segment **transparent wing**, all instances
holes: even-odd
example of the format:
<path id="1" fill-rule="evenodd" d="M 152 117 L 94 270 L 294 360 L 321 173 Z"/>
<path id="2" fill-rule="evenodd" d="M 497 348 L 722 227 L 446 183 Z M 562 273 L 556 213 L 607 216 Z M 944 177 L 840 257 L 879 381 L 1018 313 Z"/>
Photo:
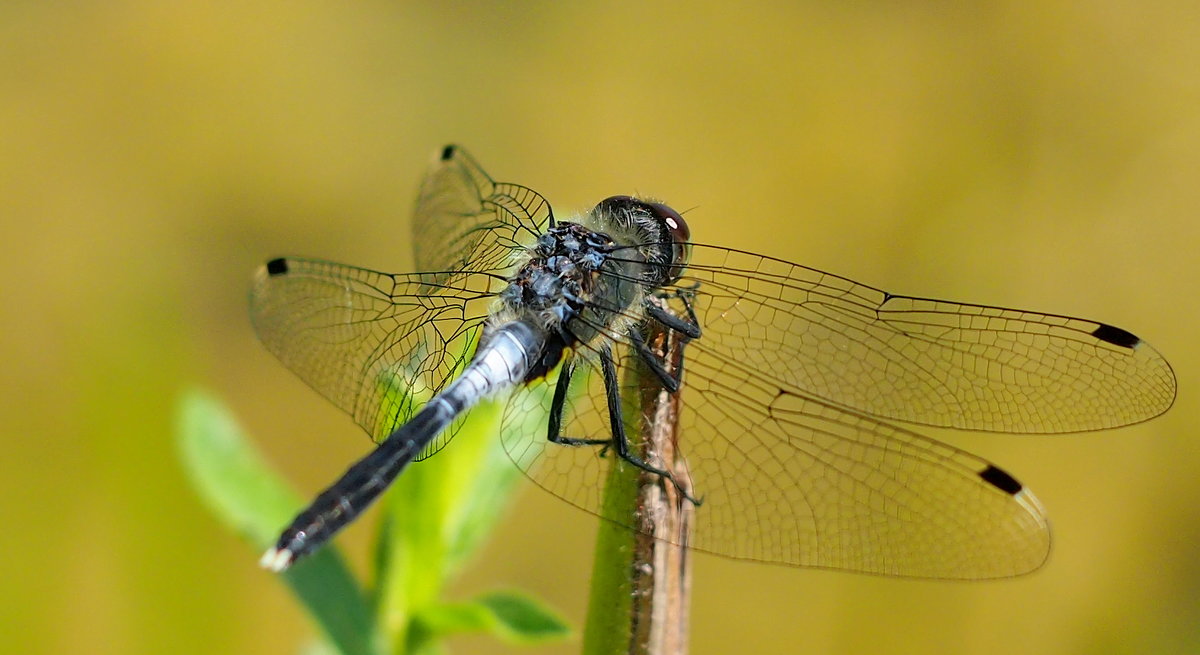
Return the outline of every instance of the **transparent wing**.
<path id="1" fill-rule="evenodd" d="M 291 258 L 274 260 L 257 270 L 251 293 L 251 316 L 257 334 L 265 346 L 304 381 L 349 415 L 378 442 L 405 422 L 463 366 L 471 352 L 498 280 L 491 275 L 462 273 L 440 282 L 426 274 L 394 275 L 327 262 Z M 429 456 L 454 436 L 453 427 L 421 455 Z"/>
<path id="2" fill-rule="evenodd" d="M 697 286 L 695 308 L 705 335 L 693 345 L 719 362 L 750 367 L 779 390 L 828 400 L 879 417 L 937 426 L 1019 433 L 1057 433 L 1111 428 L 1143 421 L 1165 412 L 1175 400 L 1176 381 L 1170 366 L 1158 352 L 1129 332 L 1106 324 L 1065 316 L 889 294 L 841 277 L 776 259 L 728 249 L 698 245 L 679 287 Z"/>
<path id="3" fill-rule="evenodd" d="M 421 185 L 413 223 L 415 259 L 420 274 L 394 275 L 320 261 L 297 259 L 275 259 L 257 272 L 251 295 L 252 319 L 261 341 L 308 384 L 346 412 L 378 442 L 404 423 L 466 363 L 493 296 L 503 285 L 503 277 L 553 218 L 550 207 L 543 197 L 523 186 L 493 182 L 467 152 L 455 146 L 446 146 L 439 153 Z M 421 459 L 435 453 L 456 434 L 458 421 L 420 455 Z"/>
<path id="4" fill-rule="evenodd" d="M 541 195 L 521 185 L 494 182 L 462 147 L 450 145 L 442 149 L 423 180 L 413 221 L 414 251 L 417 270 L 430 272 L 432 281 L 443 282 L 458 271 L 503 273 L 511 267 L 514 253 L 522 250 L 522 244 L 532 243 L 553 220 L 551 207 Z"/>
<path id="5" fill-rule="evenodd" d="M 703 505 L 696 511 L 690 547 L 733 558 L 888 575 L 951 579 L 977 579 L 1013 576 L 1039 568 L 1049 553 L 1050 532 L 1038 500 L 1005 472 L 986 461 L 923 436 L 811 398 L 778 394 L 777 386 L 745 366 L 734 367 L 693 345 L 685 348 L 686 376 L 679 444 Z M 618 459 L 611 452 L 602 457 L 600 447 L 565 447 L 547 441 L 545 420 L 531 423 L 529 416 L 547 416 L 553 380 L 509 399 L 502 436 L 506 451 L 536 484 L 580 508 L 599 515 L 608 468 Z M 606 438 L 610 431 L 601 376 L 586 365 L 572 378 L 571 403 L 563 418 L 563 437 Z M 624 396 L 637 396 L 626 372 L 633 361 L 626 355 L 619 357 Z"/>
<path id="6" fill-rule="evenodd" d="M 1099 429 L 1142 421 L 1164 412 L 1174 400 L 1176 385 L 1170 366 L 1156 351 L 1125 330 L 1097 322 L 1048 314 L 891 295 L 849 280 L 786 262 L 727 249 L 695 245 L 693 262 L 675 287 L 690 293 L 703 335 L 686 346 L 680 445 L 703 505 L 696 513 L 695 548 L 736 558 L 892 575 L 962 579 L 1005 577 L 1037 569 L 1049 551 L 1049 530 L 1038 500 L 1014 478 L 985 460 L 883 421 L 879 417 L 961 428 L 1043 433 Z M 545 423 L 530 430 L 528 415 L 548 413 L 551 394 L 543 387 L 510 399 L 503 437 L 506 450 L 537 484 L 585 510 L 598 513 L 610 458 L 601 458 L 598 447 L 563 447 L 547 441 Z M 578 439 L 603 439 L 612 434 L 600 375 L 594 373 L 574 378 L 561 434 Z M 608 334 L 622 370 L 633 364 L 623 334 Z"/>

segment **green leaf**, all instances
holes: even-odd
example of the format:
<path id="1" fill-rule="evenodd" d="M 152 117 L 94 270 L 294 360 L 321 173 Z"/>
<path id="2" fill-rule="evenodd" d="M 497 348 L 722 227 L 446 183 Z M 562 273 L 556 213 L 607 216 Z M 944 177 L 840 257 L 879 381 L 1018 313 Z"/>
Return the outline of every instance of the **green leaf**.
<path id="1" fill-rule="evenodd" d="M 301 508 L 301 501 L 253 448 L 228 410 L 210 394 L 194 390 L 184 394 L 178 415 L 177 436 L 181 460 L 193 486 L 215 516 L 257 548 L 265 548 L 273 543 L 278 532 Z M 300 563 L 282 576 L 337 650 L 345 655 L 375 655 L 384 652 L 365 596 L 355 581 L 341 556 L 332 547 L 326 547 Z"/>
<path id="2" fill-rule="evenodd" d="M 503 412 L 503 405 L 487 400 L 467 415 L 462 434 L 447 449 L 453 448 L 452 461 L 447 462 L 450 474 L 442 479 L 441 489 L 448 499 L 444 520 L 446 545 L 445 564 L 447 575 L 454 575 L 466 564 L 482 544 L 498 520 L 503 517 L 516 483 L 523 477 L 505 453 L 499 435 L 500 420 Z"/>
<path id="3" fill-rule="evenodd" d="M 491 611 L 483 605 L 473 602 L 448 604 L 432 604 L 419 612 L 415 619 L 423 632 L 431 638 L 438 638 L 456 634 L 490 632 L 492 625 L 496 622 Z"/>
<path id="4" fill-rule="evenodd" d="M 424 630 L 436 637 L 467 633 L 487 633 L 513 644 L 530 644 L 566 638 L 570 633 L 569 626 L 556 614 L 536 600 L 511 592 L 497 592 L 482 596 L 472 602 L 434 605 L 423 610 L 417 617 Z"/>
<path id="5" fill-rule="evenodd" d="M 566 622 L 549 608 L 536 600 L 513 592 L 497 592 L 481 597 L 478 601 L 489 608 L 503 629 L 504 633 L 496 631 L 502 638 L 506 632 L 512 641 L 523 643 L 565 638 L 571 632 Z"/>

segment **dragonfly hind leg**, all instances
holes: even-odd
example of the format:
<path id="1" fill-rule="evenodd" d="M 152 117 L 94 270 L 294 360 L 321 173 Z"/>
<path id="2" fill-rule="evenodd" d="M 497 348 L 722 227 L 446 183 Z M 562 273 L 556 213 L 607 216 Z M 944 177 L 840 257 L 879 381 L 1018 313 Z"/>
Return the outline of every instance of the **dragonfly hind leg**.
<path id="1" fill-rule="evenodd" d="M 616 370 L 612 357 L 611 351 L 606 348 L 600 352 L 600 359 L 609 413 L 612 436 L 611 443 L 619 458 L 644 471 L 658 475 L 670 481 L 681 495 L 696 506 L 700 505 L 701 501 L 694 497 L 675 477 L 671 472 L 650 464 L 632 452 L 625 433 L 620 394 Z"/>
<path id="2" fill-rule="evenodd" d="M 561 368 L 551 405 L 549 414 L 547 440 L 558 445 L 575 446 L 590 446 L 603 445 L 606 449 L 611 443 L 611 439 L 593 439 L 564 437 L 561 435 L 562 419 L 567 394 L 574 369 L 573 362 L 565 361 Z"/>
<path id="3" fill-rule="evenodd" d="M 558 445 L 573 446 L 603 446 L 599 456 L 604 457 L 610 446 L 621 459 L 644 471 L 658 475 L 670 481 L 682 496 L 698 507 L 702 502 L 690 494 L 669 471 L 651 465 L 632 452 L 625 433 L 617 374 L 610 349 L 603 349 L 600 358 L 612 434 L 611 438 L 603 439 L 563 437 L 561 433 L 562 420 L 567 394 L 574 371 L 574 365 L 568 361 L 562 366 L 551 403 L 548 423 L 547 440 Z M 663 375 L 671 376 L 663 369 Z"/>

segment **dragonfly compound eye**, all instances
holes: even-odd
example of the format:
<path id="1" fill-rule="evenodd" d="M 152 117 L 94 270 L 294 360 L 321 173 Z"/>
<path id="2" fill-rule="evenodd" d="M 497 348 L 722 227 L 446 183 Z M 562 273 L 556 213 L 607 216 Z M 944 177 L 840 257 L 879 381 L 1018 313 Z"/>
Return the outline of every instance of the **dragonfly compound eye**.
<path id="1" fill-rule="evenodd" d="M 678 212 L 665 204 L 654 202 L 644 202 L 645 207 L 657 218 L 661 221 L 671 239 L 672 247 L 672 261 L 671 276 L 672 280 L 677 280 L 688 262 L 690 255 L 690 230 L 686 222 Z"/>

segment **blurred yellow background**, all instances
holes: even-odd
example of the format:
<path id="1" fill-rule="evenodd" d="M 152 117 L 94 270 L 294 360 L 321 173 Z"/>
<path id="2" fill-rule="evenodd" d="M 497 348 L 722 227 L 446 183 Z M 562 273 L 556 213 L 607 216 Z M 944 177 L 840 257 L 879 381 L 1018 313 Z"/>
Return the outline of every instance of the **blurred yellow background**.
<path id="1" fill-rule="evenodd" d="M 1048 437 L 971 434 L 921 429 L 1001 464 L 1038 492 L 1055 524 L 1056 542 L 1050 563 L 1034 576 L 994 583 L 913 582 L 695 558 L 694 653 L 1155 653 L 1200 651 L 1200 438 L 1195 434 L 1200 206 L 1200 12 L 1195 3 L 832 3 L 816 5 L 507 3 L 115 2 L 2 4 L 0 10 L 0 272 L 2 278 L 0 522 L 0 650 L 7 653 L 295 653 L 312 630 L 284 587 L 256 566 L 257 553 L 216 524 L 186 484 L 173 445 L 173 412 L 181 391 L 198 383 L 223 395 L 275 463 L 307 494 L 316 491 L 371 445 L 358 428 L 284 369 L 257 343 L 247 320 L 246 292 L 253 267 L 277 254 L 316 256 L 385 270 L 408 271 L 410 207 L 429 155 L 444 142 L 464 143 L 496 178 L 532 186 L 555 203 L 560 216 L 618 192 L 652 194 L 686 210 L 695 238 L 796 260 L 894 291 L 1087 316 L 1132 330 L 1164 353 L 1179 375 L 1181 397 L 1169 415 L 1145 425 L 1102 433 Z M 548 600 L 578 626 L 583 618 L 595 519 L 528 488 L 455 594 L 518 586 Z M 338 541 L 361 572 L 374 525 L 368 516 Z M 454 641 L 456 652 L 509 652 L 486 638 Z M 578 652 L 575 641 L 534 652 Z"/>

